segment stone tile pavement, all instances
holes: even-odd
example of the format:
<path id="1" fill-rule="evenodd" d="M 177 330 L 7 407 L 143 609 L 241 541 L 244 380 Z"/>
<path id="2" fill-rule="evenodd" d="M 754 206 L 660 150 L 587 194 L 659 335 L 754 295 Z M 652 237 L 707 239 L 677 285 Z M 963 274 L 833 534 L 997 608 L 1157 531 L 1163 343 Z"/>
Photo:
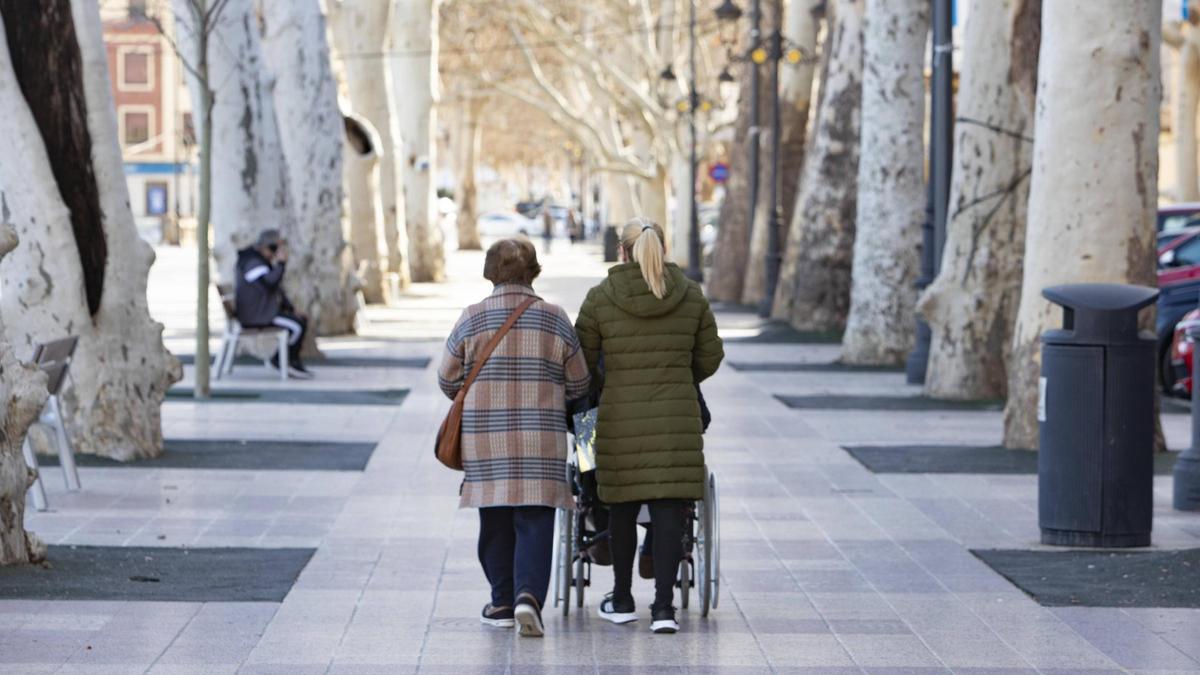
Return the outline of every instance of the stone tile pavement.
<path id="1" fill-rule="evenodd" d="M 704 390 L 716 417 L 707 439 L 707 455 L 722 487 L 722 604 L 707 620 L 685 610 L 679 636 L 653 636 L 644 620 L 633 626 L 610 626 L 592 614 L 611 577 L 598 567 L 585 610 L 565 618 L 547 609 L 548 636 L 527 641 L 479 626 L 477 615 L 488 594 L 475 557 L 476 515 L 456 508 L 457 478 L 430 457 L 431 436 L 446 406 L 430 370 L 320 368 L 316 383 L 278 383 L 263 368 L 241 368 L 230 385 L 413 388 L 399 408 L 170 401 L 164 407 L 165 434 L 173 438 L 274 438 L 379 441 L 366 472 L 260 471 L 84 468 L 81 493 L 65 493 L 53 468 L 47 474 L 52 511 L 27 515 L 28 526 L 51 543 L 165 546 L 313 546 L 317 552 L 283 603 L 0 602 L 0 672 L 7 673 L 643 673 L 1007 673 L 1200 672 L 1200 610 L 1160 609 L 1043 608 L 971 556 L 969 547 L 1037 547 L 1035 476 L 873 475 L 838 448 L 841 443 L 997 443 L 1001 432 L 998 412 L 888 412 L 788 410 L 773 394 L 914 393 L 896 373 L 721 372 Z M 434 357 L 459 308 L 485 294 L 479 253 L 451 255 L 451 284 L 418 287 L 396 307 L 371 309 L 372 324 L 363 336 L 322 343 L 335 353 Z M 190 251 L 163 249 L 150 286 L 153 311 L 166 323 L 169 347 L 190 352 Z M 593 250 L 558 246 L 537 288 L 572 311 L 604 270 Z M 1170 479 L 1157 478 L 1155 546 L 1200 546 L 1200 518 L 1170 511 Z M 730 360 L 787 362 L 831 360 L 836 347 L 729 343 Z M 1166 420 L 1173 447 L 1187 444 L 1187 420 L 1178 416 Z M 643 615 L 652 595 L 649 581 L 634 584 Z"/>

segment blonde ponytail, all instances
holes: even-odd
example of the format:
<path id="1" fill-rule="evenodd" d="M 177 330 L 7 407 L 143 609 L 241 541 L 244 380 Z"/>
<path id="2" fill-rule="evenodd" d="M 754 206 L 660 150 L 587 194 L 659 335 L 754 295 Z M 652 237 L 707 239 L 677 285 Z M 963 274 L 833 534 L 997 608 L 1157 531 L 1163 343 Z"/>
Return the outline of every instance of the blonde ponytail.
<path id="1" fill-rule="evenodd" d="M 621 241 L 628 258 L 639 264 L 643 276 L 655 298 L 662 299 L 666 294 L 665 243 L 665 234 L 659 225 L 638 217 L 627 223 L 622 232 Z"/>

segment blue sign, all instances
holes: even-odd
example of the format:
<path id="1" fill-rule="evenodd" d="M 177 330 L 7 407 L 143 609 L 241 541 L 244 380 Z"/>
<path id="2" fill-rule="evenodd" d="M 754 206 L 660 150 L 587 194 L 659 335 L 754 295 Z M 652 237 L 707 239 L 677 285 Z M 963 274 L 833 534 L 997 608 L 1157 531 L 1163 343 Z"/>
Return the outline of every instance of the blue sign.
<path id="1" fill-rule="evenodd" d="M 729 168 L 727 164 L 722 162 L 718 162 L 711 165 L 708 173 L 710 178 L 717 183 L 723 183 L 727 181 L 729 176 Z"/>
<path id="2" fill-rule="evenodd" d="M 146 186 L 146 209 L 147 215 L 161 215 L 166 214 L 168 209 L 167 202 L 167 187 L 162 184 L 151 184 Z"/>
<path id="3" fill-rule="evenodd" d="M 1181 17 L 1183 21 L 1187 21 L 1189 14 L 1189 0 L 1182 0 L 1181 5 Z"/>

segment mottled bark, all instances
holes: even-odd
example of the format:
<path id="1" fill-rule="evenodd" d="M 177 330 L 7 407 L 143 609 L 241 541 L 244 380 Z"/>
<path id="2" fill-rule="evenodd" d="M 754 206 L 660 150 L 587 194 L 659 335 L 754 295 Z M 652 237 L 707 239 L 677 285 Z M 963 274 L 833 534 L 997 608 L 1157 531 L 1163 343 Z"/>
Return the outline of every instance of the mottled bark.
<path id="1" fill-rule="evenodd" d="M 308 315 L 317 334 L 331 335 L 352 333 L 356 310 L 353 260 L 342 230 L 343 183 L 342 162 L 344 125 L 330 63 L 326 24 L 318 0 L 262 0 L 263 49 L 265 61 L 273 76 L 272 89 L 291 202 L 296 217 L 286 232 L 290 255 L 285 285 L 289 298 L 298 309 Z"/>
<path id="2" fill-rule="evenodd" d="M 933 397 L 953 399 L 997 399 L 1006 396 L 1007 366 L 1020 292 L 1032 151 L 1033 101 L 1014 83 L 1037 76 L 1014 71 L 1012 55 L 1015 42 L 1036 49 L 1036 35 L 1014 38 L 1018 7 L 1042 0 L 975 0 L 965 26 L 964 43 L 973 46 L 964 52 L 958 89 L 956 133 L 946 241 L 940 273 L 920 299 L 919 310 L 931 327 L 932 339 L 924 391 Z"/>
<path id="3" fill-rule="evenodd" d="M 1197 113 L 1200 108 L 1200 28 L 1186 23 L 1181 26 L 1182 35 L 1176 72 L 1174 117 L 1172 132 L 1174 143 L 1176 182 L 1176 199 L 1180 201 L 1200 201 L 1200 183 L 1197 166 Z"/>
<path id="4" fill-rule="evenodd" d="M 160 455 L 162 448 L 160 407 L 167 388 L 181 377 L 180 365 L 162 346 L 162 326 L 150 319 L 146 299 L 146 282 L 154 251 L 139 238 L 129 206 L 97 5 L 83 0 L 49 6 L 41 19 L 55 24 L 51 32 L 71 38 L 54 41 L 53 57 L 58 65 L 55 94 L 40 99 L 34 87 L 23 96 L 17 85 L 22 78 L 45 78 L 37 69 L 15 71 L 7 54 L 47 49 L 38 32 L 21 33 L 4 46 L 4 63 L 0 65 L 0 109 L 4 110 L 10 143 L 8 158 L 0 170 L 0 218 L 20 239 L 15 251 L 0 264 L 0 310 L 8 340 L 21 358 L 28 358 L 36 344 L 72 335 L 80 339 L 72 365 L 72 379 L 63 393 L 66 427 L 76 450 L 122 460 Z M 106 251 L 101 279 L 89 287 L 88 270 L 76 250 Z M 90 221 L 83 231 L 75 229 L 73 207 L 84 208 Z M 82 206 L 78 195 L 64 201 L 64 195 L 74 192 L 90 195 Z M 56 174 L 54 167 L 73 166 L 68 172 Z"/>
<path id="5" fill-rule="evenodd" d="M 271 89 L 272 82 L 264 61 L 255 0 L 228 0 L 209 37 L 208 71 L 215 97 L 211 118 L 212 130 L 212 205 L 213 253 L 218 283 L 233 285 L 237 250 L 253 244 L 262 229 L 278 229 L 286 232 L 294 230 L 294 214 L 287 182 L 287 174 Z M 178 42 L 184 54 L 195 53 L 195 33 L 187 0 L 174 0 Z M 202 100 L 199 83 L 190 72 L 187 77 L 194 100 Z"/>
<path id="6" fill-rule="evenodd" d="M 919 269 L 920 226 L 925 214 L 924 145 L 923 141 L 925 92 L 923 73 L 929 25 L 929 4 L 921 0 L 866 0 L 861 151 L 859 163 L 857 217 L 850 306 L 840 359 L 851 364 L 900 364 L 911 349 L 914 337 L 915 280 Z"/>
<path id="7" fill-rule="evenodd" d="M 459 171 L 459 188 L 456 201 L 458 206 L 457 223 L 458 246 L 459 250 L 478 250 L 482 248 L 477 222 L 478 216 L 476 179 L 475 175 L 482 136 L 482 129 L 480 119 L 484 105 L 484 99 L 473 99 L 465 105 L 465 119 L 462 125 L 461 156 Z"/>
<path id="8" fill-rule="evenodd" d="M 365 300 L 374 304 L 386 304 L 389 299 L 389 285 L 386 280 L 388 252 L 385 242 L 386 234 L 383 225 L 382 201 L 378 197 L 380 179 L 379 164 L 380 138 L 367 119 L 351 115 L 344 117 L 345 135 L 343 173 L 348 215 L 350 243 Z"/>
<path id="9" fill-rule="evenodd" d="M 1037 399 L 1040 370 L 1040 337 L 1044 329 L 1061 325 L 1062 311 L 1042 298 L 1043 288 L 1062 283 L 1113 282 L 1155 286 L 1155 219 L 1157 192 L 1160 79 L 1161 8 L 1153 3 L 1102 3 L 1058 0 L 1044 3 L 1036 107 L 1032 177 L 1021 298 L 1014 338 L 1014 351 L 1005 412 L 1005 446 L 1030 449 L 1038 445 Z"/>
<path id="10" fill-rule="evenodd" d="M 433 175 L 436 164 L 436 142 L 434 136 L 437 128 L 435 107 L 437 79 L 438 19 L 437 0 L 408 0 L 393 4 L 390 21 L 390 47 L 404 56 L 388 59 L 394 88 L 391 94 L 394 135 L 399 136 L 397 165 L 398 177 L 404 196 L 409 247 L 409 264 L 413 281 L 441 281 L 444 276 L 444 248 L 436 204 Z"/>
<path id="11" fill-rule="evenodd" d="M 380 141 L 379 162 L 379 194 L 383 216 L 384 240 L 388 253 L 388 272 L 395 275 L 400 288 L 407 287 L 411 279 L 408 257 L 408 241 L 402 185 L 398 185 L 397 162 L 401 148 L 394 130 L 391 107 L 397 88 L 404 86 L 393 81 L 386 59 L 374 57 L 385 50 L 392 0 L 329 0 L 327 4 L 330 26 L 337 57 L 341 59 L 348 95 L 354 113 L 365 117 L 378 133 Z"/>
<path id="12" fill-rule="evenodd" d="M 773 311 L 774 318 L 786 320 L 798 329 L 818 331 L 840 330 L 844 327 L 849 307 L 857 199 L 857 186 L 862 89 L 864 0 L 838 0 L 832 5 L 823 58 L 822 75 L 811 148 L 806 155 Z"/>
<path id="13" fill-rule="evenodd" d="M 33 534 L 23 529 L 26 492 L 33 482 L 35 475 L 27 466 L 22 453 L 22 446 L 29 428 L 38 416 L 47 396 L 45 376 L 31 366 L 20 363 L 5 336 L 4 326 L 0 322 L 0 566 L 35 562 L 44 557 L 45 547 Z M 0 105 L 13 102 L 12 90 L 14 83 L 11 76 L 6 43 L 0 50 L 0 79 Z M 0 260 L 19 243 L 6 216 L 0 219 Z M 12 116 L 8 109 L 1 107 L 7 120 Z"/>

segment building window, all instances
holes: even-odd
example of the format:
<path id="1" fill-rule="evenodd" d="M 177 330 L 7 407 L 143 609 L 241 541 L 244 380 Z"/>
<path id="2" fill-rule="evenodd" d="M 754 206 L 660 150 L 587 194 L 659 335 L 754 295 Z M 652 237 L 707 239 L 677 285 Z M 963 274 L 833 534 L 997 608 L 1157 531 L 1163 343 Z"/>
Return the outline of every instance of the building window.
<path id="1" fill-rule="evenodd" d="M 132 20 L 139 20 L 147 18 L 147 4 L 146 0 L 129 0 L 128 11 L 128 17 Z"/>
<path id="2" fill-rule="evenodd" d="M 148 142 L 153 135 L 153 128 L 152 109 L 145 106 L 122 106 L 120 114 L 121 137 L 123 146 L 128 147 Z"/>
<path id="3" fill-rule="evenodd" d="M 118 88 L 123 91 L 152 91 L 154 87 L 154 69 L 153 52 L 150 47 L 142 46 L 119 46 L 118 51 Z"/>

